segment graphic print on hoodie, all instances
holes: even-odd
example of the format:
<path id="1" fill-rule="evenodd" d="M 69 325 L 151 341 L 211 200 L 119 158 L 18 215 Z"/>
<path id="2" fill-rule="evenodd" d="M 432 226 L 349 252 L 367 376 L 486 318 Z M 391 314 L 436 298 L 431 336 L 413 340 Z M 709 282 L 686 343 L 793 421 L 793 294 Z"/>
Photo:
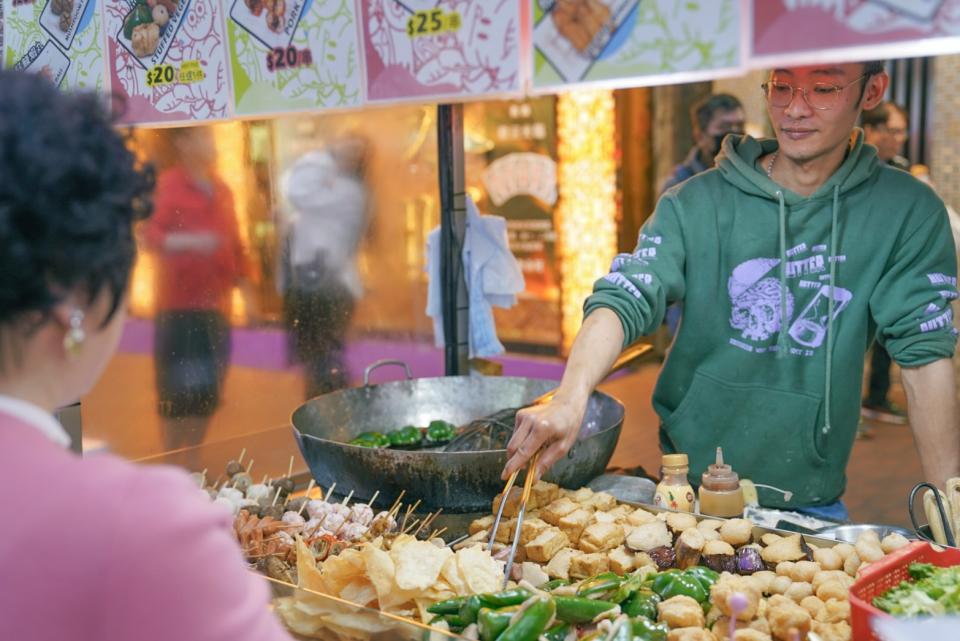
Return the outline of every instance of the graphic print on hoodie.
<path id="1" fill-rule="evenodd" d="M 795 497 L 787 503 L 780 494 L 761 492 L 762 504 L 783 507 L 825 504 L 838 499 L 845 487 L 845 473 L 858 421 L 864 354 L 871 340 L 879 340 L 902 367 L 914 367 L 952 356 L 956 340 L 950 303 L 957 297 L 955 252 L 945 207 L 933 191 L 905 172 L 883 165 L 858 131 L 845 162 L 815 194 L 805 198 L 776 185 L 757 166 L 758 158 L 777 149 L 777 141 L 729 136 L 725 141 L 716 167 L 666 192 L 641 232 L 636 252 L 617 256 L 608 275 L 599 280 L 585 306 L 586 315 L 601 307 L 612 309 L 623 323 L 626 344 L 658 329 L 668 304 L 682 299 L 685 316 L 657 383 L 652 403 L 661 419 L 661 445 L 665 452 L 683 451 L 690 456 L 690 481 L 697 483 L 720 445 L 742 477 L 790 491 Z"/>

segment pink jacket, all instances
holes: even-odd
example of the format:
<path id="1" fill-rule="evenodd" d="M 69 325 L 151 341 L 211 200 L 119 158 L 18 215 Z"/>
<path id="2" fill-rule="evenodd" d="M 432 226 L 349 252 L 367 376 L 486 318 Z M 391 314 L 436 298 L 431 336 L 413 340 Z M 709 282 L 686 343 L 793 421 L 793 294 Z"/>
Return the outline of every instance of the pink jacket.
<path id="1" fill-rule="evenodd" d="M 268 591 L 265 583 L 245 569 L 244 561 L 232 534 L 229 514 L 210 503 L 183 472 L 165 467 L 138 467 L 107 454 L 84 460 L 59 447 L 35 428 L 9 415 L 0 412 L 0 487 L 7 487 L 0 533 L 0 639 L 43 641 L 110 641 L 114 640 L 159 641 L 289 641 L 290 637 L 267 609 Z"/>

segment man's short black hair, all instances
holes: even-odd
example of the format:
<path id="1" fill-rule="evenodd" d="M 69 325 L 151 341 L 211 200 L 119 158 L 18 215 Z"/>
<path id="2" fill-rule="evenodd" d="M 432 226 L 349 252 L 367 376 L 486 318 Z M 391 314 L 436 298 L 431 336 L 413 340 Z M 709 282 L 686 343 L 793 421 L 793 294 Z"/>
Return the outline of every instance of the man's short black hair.
<path id="1" fill-rule="evenodd" d="M 876 60 L 874 61 L 868 61 L 863 63 L 864 68 L 863 71 L 864 74 L 861 85 L 861 94 L 857 102 L 863 99 L 866 87 L 870 79 L 874 76 L 884 72 L 886 68 L 886 60 Z"/>
<path id="2" fill-rule="evenodd" d="M 873 127 L 884 126 L 888 123 L 891 113 L 895 111 L 901 114 L 908 121 L 908 115 L 905 109 L 891 101 L 883 101 L 874 108 L 869 110 L 864 110 L 861 116 L 861 126 L 866 127 L 868 126 Z"/>
<path id="3" fill-rule="evenodd" d="M 692 126 L 695 131 L 705 131 L 713 118 L 718 112 L 727 112 L 744 108 L 739 99 L 734 96 L 729 94 L 722 93 L 711 95 L 697 102 L 691 109 L 691 120 Z"/>
<path id="4" fill-rule="evenodd" d="M 41 324 L 49 318 L 53 308 L 74 291 L 92 300 L 105 291 L 110 295 L 109 321 L 123 300 L 136 252 L 133 224 L 150 213 L 153 171 L 140 167 L 106 112 L 102 100 L 93 94 L 61 92 L 43 77 L 20 72 L 0 71 L 0 326 L 11 326 L 35 315 Z"/>

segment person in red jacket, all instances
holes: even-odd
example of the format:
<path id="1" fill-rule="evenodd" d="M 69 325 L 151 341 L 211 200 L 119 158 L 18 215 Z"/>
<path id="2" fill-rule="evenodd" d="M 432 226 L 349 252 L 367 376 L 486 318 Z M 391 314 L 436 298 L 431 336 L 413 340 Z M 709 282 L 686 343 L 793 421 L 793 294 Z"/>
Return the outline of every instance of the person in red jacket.
<path id="1" fill-rule="evenodd" d="M 249 265 L 239 234 L 231 191 L 215 172 L 216 150 L 211 131 L 206 126 L 171 130 L 171 141 L 178 160 L 176 164 L 158 176 L 154 212 L 144 230 L 145 247 L 156 255 L 155 368 L 159 402 L 158 409 L 163 421 L 165 450 L 171 450 L 196 445 L 203 441 L 211 417 L 219 406 L 230 353 L 230 335 L 229 314 L 234 287 L 240 286 L 249 301 Z"/>

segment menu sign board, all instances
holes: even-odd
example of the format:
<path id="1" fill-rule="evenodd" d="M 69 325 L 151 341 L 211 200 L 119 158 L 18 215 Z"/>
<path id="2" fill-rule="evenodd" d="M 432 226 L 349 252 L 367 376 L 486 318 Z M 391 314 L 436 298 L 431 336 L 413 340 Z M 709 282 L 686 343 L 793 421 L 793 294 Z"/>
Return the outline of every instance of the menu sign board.
<path id="1" fill-rule="evenodd" d="M 0 50 L 4 50 L 4 60 L 1 66 L 43 75 L 62 89 L 104 90 L 105 77 L 102 41 L 102 23 L 96 0 L 3 0 L 0 11 Z"/>
<path id="2" fill-rule="evenodd" d="M 799 0 L 753 0 L 752 66 L 766 66 L 775 62 L 798 62 L 847 56 L 853 59 L 903 57 L 907 55 L 938 54 L 960 51 L 960 42 L 946 40 L 942 38 L 960 35 L 960 2 L 956 0 L 848 0 L 841 2 L 806 2 Z"/>
<path id="3" fill-rule="evenodd" d="M 125 101 L 124 122 L 145 123 L 206 120 L 229 116 L 229 86 L 227 73 L 222 0 L 104 0 L 103 12 L 107 39 L 107 52 L 112 93 Z"/>
<path id="4" fill-rule="evenodd" d="M 520 91 L 520 3 L 515 0 L 359 0 L 362 12 L 361 33 L 365 62 L 365 88 L 367 100 L 374 102 L 418 99 L 453 100 L 516 92 Z"/>
<path id="5" fill-rule="evenodd" d="M 688 79 L 740 67 L 740 3 L 736 0 L 717 0 L 693 2 L 677 2 L 673 0 L 538 0 L 531 3 L 533 27 L 533 85 L 538 88 L 555 88 L 574 83 L 604 82 L 613 85 L 651 84 Z"/>
<path id="6" fill-rule="evenodd" d="M 245 115 L 296 110 L 349 107 L 359 105 L 361 98 L 361 77 L 354 3 L 347 0 L 230 0 L 227 28 L 232 66 L 234 103 L 236 113 Z"/>

